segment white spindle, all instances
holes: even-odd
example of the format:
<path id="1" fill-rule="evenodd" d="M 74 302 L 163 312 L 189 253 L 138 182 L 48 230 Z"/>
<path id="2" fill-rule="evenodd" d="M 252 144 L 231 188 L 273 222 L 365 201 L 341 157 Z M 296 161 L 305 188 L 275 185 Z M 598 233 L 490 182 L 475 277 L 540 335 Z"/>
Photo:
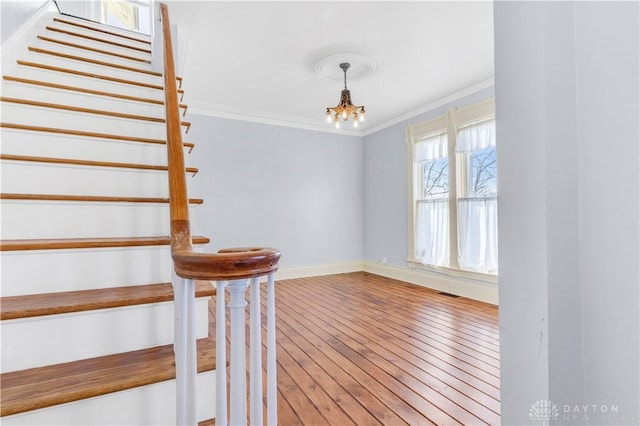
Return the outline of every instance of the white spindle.
<path id="1" fill-rule="evenodd" d="M 250 374 L 250 425 L 263 425 L 263 393 L 261 322 L 261 292 L 260 277 L 255 277 L 248 280 L 221 281 L 217 282 L 216 324 L 216 362 L 218 369 L 216 376 L 216 426 L 247 425 L 246 351 L 245 332 L 245 291 L 250 285 L 250 316 L 249 320 L 250 332 L 249 350 Z M 269 273 L 267 284 L 267 357 L 266 361 L 267 373 L 267 425 L 277 425 L 277 399 L 275 297 L 274 275 Z M 225 312 L 227 306 L 230 310 L 230 339 L 231 343 L 230 356 L 229 418 L 227 420 L 227 402 Z M 225 288 L 229 291 L 230 297 L 229 303 L 225 306 Z"/>
<path id="2" fill-rule="evenodd" d="M 175 317 L 174 342 L 174 348 L 176 368 L 176 424 L 181 425 L 195 426 L 197 421 L 196 393 L 197 367 L 195 305 L 195 282 L 192 280 L 179 278 L 174 273 L 173 280 Z"/>
<path id="3" fill-rule="evenodd" d="M 217 281 L 216 309 L 216 400 L 216 426 L 227 426 L 227 398 L 226 353 L 226 323 L 225 312 L 226 308 L 225 299 L 225 291 L 226 281 Z"/>
<path id="4" fill-rule="evenodd" d="M 260 281 L 258 277 L 251 278 L 250 295 L 250 393 L 250 420 L 252 425 L 263 425 L 262 406 L 262 369 L 261 336 Z"/>
<path id="5" fill-rule="evenodd" d="M 229 305 L 230 313 L 230 334 L 231 346 L 230 357 L 231 361 L 230 366 L 230 425 L 234 426 L 239 425 L 245 425 L 247 420 L 246 401 L 247 397 L 246 390 L 246 365 L 245 314 L 246 301 L 244 297 L 244 293 L 247 287 L 248 280 L 235 280 L 229 282 L 228 288 L 230 295 L 230 301 Z"/>
<path id="6" fill-rule="evenodd" d="M 274 276 L 272 272 L 268 275 L 267 288 L 267 425 L 277 425 L 277 386 L 276 353 L 276 327 L 275 304 L 275 293 Z"/>

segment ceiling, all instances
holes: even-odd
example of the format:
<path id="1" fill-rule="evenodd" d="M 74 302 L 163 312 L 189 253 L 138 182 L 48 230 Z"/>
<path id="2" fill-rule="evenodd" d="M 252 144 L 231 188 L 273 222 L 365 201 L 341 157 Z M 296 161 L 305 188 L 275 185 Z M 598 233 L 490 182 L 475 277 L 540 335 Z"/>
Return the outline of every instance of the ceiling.
<path id="1" fill-rule="evenodd" d="M 464 94 L 493 84 L 493 4 L 488 1 L 436 1 L 389 2 L 367 1 L 346 2 L 268 1 L 168 1 L 171 24 L 177 26 L 181 56 L 176 61 L 184 79 L 185 101 L 193 112 L 218 116 L 330 131 L 337 131 L 325 119 L 325 108 L 338 103 L 343 85 L 343 76 L 338 64 L 344 60 L 353 64 L 347 75 L 353 103 L 366 106 L 368 116 L 356 132 L 346 122 L 340 132 L 352 134 L 365 134 L 406 118 L 455 94 Z"/>

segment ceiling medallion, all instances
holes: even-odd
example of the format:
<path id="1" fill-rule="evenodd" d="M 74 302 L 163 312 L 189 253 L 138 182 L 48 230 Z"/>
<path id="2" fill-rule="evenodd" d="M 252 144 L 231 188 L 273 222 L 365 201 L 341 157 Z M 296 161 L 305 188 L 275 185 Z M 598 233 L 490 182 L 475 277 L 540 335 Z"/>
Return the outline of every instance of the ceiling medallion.
<path id="1" fill-rule="evenodd" d="M 384 57 L 362 45 L 351 43 L 341 43 L 319 49 L 311 53 L 307 59 L 307 64 L 311 72 L 325 79 L 336 80 L 343 80 L 343 74 L 339 65 L 342 63 L 350 63 L 349 74 L 350 81 L 355 81 L 369 77 L 377 73 L 384 64 Z"/>
<path id="2" fill-rule="evenodd" d="M 353 105 L 350 93 L 347 87 L 347 69 L 350 81 L 357 81 L 372 76 L 378 72 L 384 64 L 384 57 L 378 53 L 361 44 L 351 43 L 339 43 L 316 50 L 307 57 L 307 64 L 310 71 L 324 79 L 335 80 L 344 80 L 344 88 L 341 93 L 340 101 L 337 106 L 326 108 L 328 122 L 335 124 L 336 128 L 340 128 L 340 119 L 347 122 L 352 115 L 354 117 L 353 126 L 358 128 L 358 123 L 364 120 L 364 106 Z"/>
<path id="3" fill-rule="evenodd" d="M 337 129 L 340 128 L 340 119 L 347 121 L 353 113 L 353 126 L 358 128 L 358 122 L 364 121 L 365 111 L 365 107 L 363 106 L 353 105 L 351 99 L 350 92 L 347 88 L 347 71 L 350 67 L 349 63 L 346 62 L 339 65 L 344 74 L 344 88 L 341 93 L 341 98 L 339 104 L 335 107 L 326 107 L 326 114 L 328 123 L 334 122 Z"/>

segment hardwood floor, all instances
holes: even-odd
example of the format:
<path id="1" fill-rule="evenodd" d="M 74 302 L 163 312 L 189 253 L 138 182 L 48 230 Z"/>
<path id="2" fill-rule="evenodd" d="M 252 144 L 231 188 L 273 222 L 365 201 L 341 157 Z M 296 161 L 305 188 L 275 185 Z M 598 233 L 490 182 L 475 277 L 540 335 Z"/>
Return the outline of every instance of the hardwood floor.
<path id="1" fill-rule="evenodd" d="M 367 273 L 360 272 L 345 274 L 280 281 L 276 282 L 278 387 L 279 393 L 278 417 L 280 425 L 420 425 L 435 424 L 496 425 L 500 423 L 499 377 L 499 344 L 497 306 L 439 294 L 435 291 Z"/>

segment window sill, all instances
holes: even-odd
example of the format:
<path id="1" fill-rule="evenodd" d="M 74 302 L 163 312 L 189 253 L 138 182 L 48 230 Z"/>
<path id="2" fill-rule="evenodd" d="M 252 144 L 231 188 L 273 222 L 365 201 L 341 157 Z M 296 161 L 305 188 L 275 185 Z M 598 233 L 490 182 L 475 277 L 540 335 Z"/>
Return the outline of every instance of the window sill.
<path id="1" fill-rule="evenodd" d="M 447 267 L 439 267 L 426 265 L 415 259 L 408 259 L 407 262 L 410 269 L 420 270 L 442 274 L 443 274 L 457 278 L 462 278 L 485 282 L 486 283 L 498 284 L 498 275 L 479 272 L 465 270 Z"/>

